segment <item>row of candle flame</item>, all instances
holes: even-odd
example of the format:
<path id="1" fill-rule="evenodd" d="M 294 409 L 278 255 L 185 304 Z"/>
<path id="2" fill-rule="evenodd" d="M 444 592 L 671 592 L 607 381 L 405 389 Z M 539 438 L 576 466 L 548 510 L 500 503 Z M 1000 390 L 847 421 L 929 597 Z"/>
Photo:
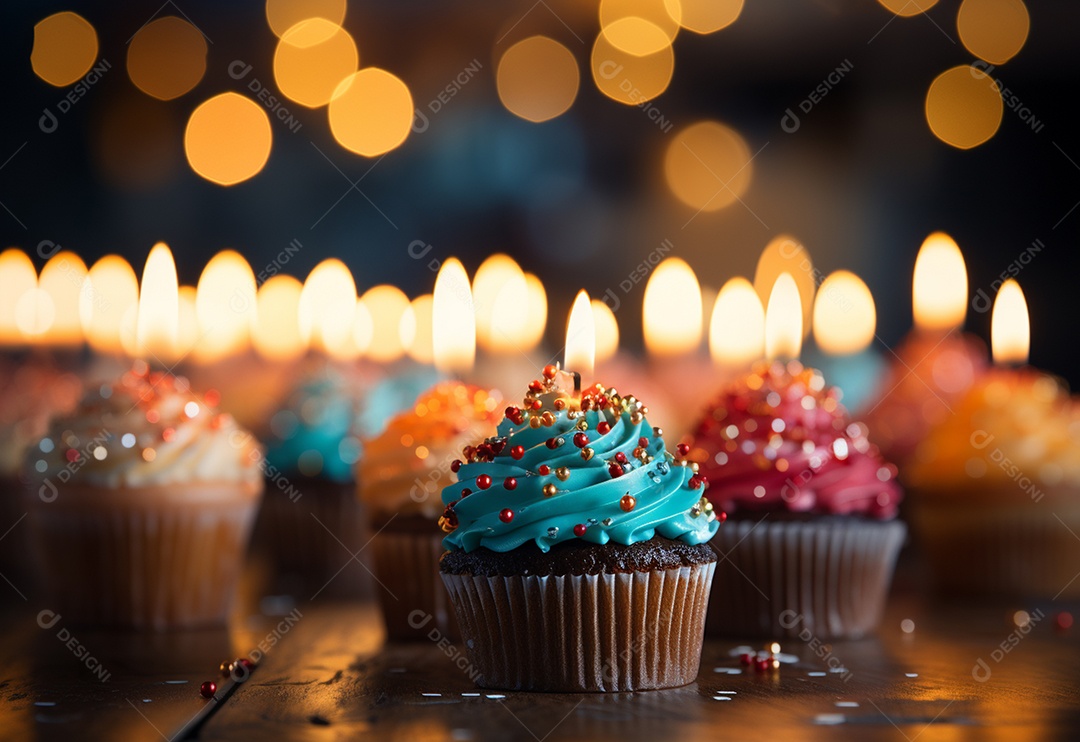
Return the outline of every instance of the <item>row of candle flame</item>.
<path id="1" fill-rule="evenodd" d="M 315 266 L 304 282 L 280 272 L 259 284 L 248 262 L 234 250 L 221 251 L 206 265 L 196 287 L 179 286 L 173 255 L 163 242 L 149 252 L 140 284 L 129 262 L 114 254 L 102 258 L 89 269 L 75 253 L 61 250 L 51 257 L 38 275 L 29 256 L 13 247 L 0 255 L 0 346 L 78 347 L 85 342 L 98 352 L 171 362 L 190 356 L 195 363 L 211 362 L 254 349 L 267 360 L 293 360 L 313 348 L 341 361 L 362 357 L 386 364 L 405 355 L 455 371 L 471 365 L 477 343 L 492 355 L 528 352 L 543 342 L 549 306 L 543 284 L 506 255 L 493 255 L 481 265 L 471 283 L 459 260 L 444 260 L 435 283 L 444 290 L 410 299 L 391 285 L 378 285 L 358 297 L 354 277 L 339 259 L 327 259 Z M 876 309 L 867 284 L 850 271 L 837 271 L 821 279 L 804 247 L 786 235 L 771 241 L 761 255 L 753 283 L 739 276 L 728 281 L 715 296 L 708 322 L 710 354 L 718 365 L 738 368 L 761 358 L 798 357 L 803 339 L 812 329 L 819 349 L 832 356 L 864 351 L 876 336 Z M 692 268 L 679 258 L 666 258 L 653 269 L 644 288 L 643 328 L 646 348 L 651 356 L 690 355 L 701 348 L 709 290 L 703 290 Z M 957 244 L 940 231 L 926 238 L 915 264 L 913 306 L 917 328 L 946 332 L 964 324 L 968 298 L 966 267 Z M 1026 362 L 1029 343 L 1027 302 L 1012 278 L 1000 287 L 992 318 L 992 346 L 996 362 Z M 568 331 L 568 338 L 586 330 L 596 361 L 612 358 L 619 345 L 619 324 L 609 304 L 580 293 L 575 301 L 578 329 Z M 440 352 L 441 339 L 459 337 L 464 328 L 473 328 L 468 362 L 447 347 Z M 592 368 L 584 359 L 570 368 Z"/>

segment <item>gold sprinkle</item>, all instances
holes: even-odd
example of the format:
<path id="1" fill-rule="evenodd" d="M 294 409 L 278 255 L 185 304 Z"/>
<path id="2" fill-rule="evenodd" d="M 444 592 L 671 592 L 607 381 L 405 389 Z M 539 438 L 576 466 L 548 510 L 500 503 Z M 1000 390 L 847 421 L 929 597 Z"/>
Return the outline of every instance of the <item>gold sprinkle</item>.
<path id="1" fill-rule="evenodd" d="M 587 431 L 589 428 L 588 423 L 586 419 L 583 418 L 576 423 L 576 428 L 580 431 Z"/>
<path id="2" fill-rule="evenodd" d="M 558 491 L 556 485 L 550 483 L 543 486 L 542 490 L 544 497 L 551 497 L 557 494 Z"/>
<path id="3" fill-rule="evenodd" d="M 529 427 L 535 429 L 541 427 L 541 418 L 533 416 L 529 418 Z"/>
<path id="4" fill-rule="evenodd" d="M 637 425 L 641 424 L 644 420 L 644 416 L 639 412 L 632 412 L 630 415 L 630 420 L 632 424 Z"/>
<path id="5" fill-rule="evenodd" d="M 581 450 L 581 456 L 585 461 L 589 461 L 594 455 L 594 450 L 590 447 L 586 447 Z"/>
<path id="6" fill-rule="evenodd" d="M 567 481 L 570 475 L 570 471 L 568 467 L 558 467 L 555 472 L 557 478 L 561 481 Z"/>

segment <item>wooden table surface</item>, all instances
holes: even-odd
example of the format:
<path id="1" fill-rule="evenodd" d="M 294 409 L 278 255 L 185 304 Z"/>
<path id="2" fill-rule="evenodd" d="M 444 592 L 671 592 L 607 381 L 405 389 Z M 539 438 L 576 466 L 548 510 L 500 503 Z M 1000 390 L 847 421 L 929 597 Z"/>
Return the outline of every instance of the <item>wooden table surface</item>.
<path id="1" fill-rule="evenodd" d="M 1048 603 L 982 604 L 933 601 L 902 579 L 894 591 L 883 626 L 876 637 L 824 647 L 790 639 L 781 646 L 786 661 L 778 671 L 759 673 L 739 665 L 740 641 L 706 640 L 700 676 L 694 684 L 673 690 L 636 693 L 561 695 L 504 692 L 477 688 L 455 661 L 459 649 L 428 641 L 386 645 L 376 608 L 366 601 L 342 602 L 323 597 L 262 600 L 250 594 L 229 628 L 151 635 L 83 629 L 60 622 L 43 629 L 52 617 L 39 598 L 9 603 L 0 622 L 0 738 L 41 740 L 286 739 L 512 740 L 829 739 L 915 741 L 1080 739 L 1080 627 L 1062 631 L 1055 623 L 1060 611 L 1078 612 L 1080 606 Z M 246 682 L 225 684 L 212 702 L 199 697 L 201 681 L 219 678 L 218 664 L 274 642 Z M 1026 632 L 1016 628 L 1013 613 L 1025 609 L 1034 619 Z M 900 628 L 905 618 L 915 623 L 910 634 Z M 69 644 L 85 648 L 81 660 Z"/>

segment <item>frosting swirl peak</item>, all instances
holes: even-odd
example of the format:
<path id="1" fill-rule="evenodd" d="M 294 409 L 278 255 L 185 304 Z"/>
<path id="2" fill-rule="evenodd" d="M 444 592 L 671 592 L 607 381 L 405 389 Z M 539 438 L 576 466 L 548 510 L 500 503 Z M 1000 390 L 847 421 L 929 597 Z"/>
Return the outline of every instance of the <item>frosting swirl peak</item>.
<path id="1" fill-rule="evenodd" d="M 711 506 L 702 496 L 706 482 L 689 462 L 666 451 L 661 429 L 651 427 L 645 417 L 647 409 L 639 400 L 596 385 L 577 398 L 569 392 L 572 376 L 549 365 L 542 381 L 532 381 L 522 407 L 508 407 L 496 435 L 464 450 L 465 461 L 454 462 L 459 481 L 443 490 L 442 499 L 446 509 L 439 523 L 448 534 L 443 541 L 445 548 L 471 551 L 481 547 L 504 553 L 531 541 L 545 553 L 554 544 L 573 539 L 602 544 L 612 541 L 626 546 L 658 535 L 696 545 L 710 540 L 719 524 Z"/>

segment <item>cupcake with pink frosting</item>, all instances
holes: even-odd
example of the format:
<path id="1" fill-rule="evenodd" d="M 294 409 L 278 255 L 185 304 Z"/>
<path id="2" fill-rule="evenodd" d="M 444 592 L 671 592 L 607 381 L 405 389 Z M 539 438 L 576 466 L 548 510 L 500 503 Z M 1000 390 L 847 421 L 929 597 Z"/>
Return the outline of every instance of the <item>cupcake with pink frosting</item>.
<path id="1" fill-rule="evenodd" d="M 879 623 L 895 563 L 907 529 L 896 517 L 901 494 L 895 467 L 883 460 L 877 448 L 869 442 L 865 425 L 851 420 L 836 388 L 827 386 L 820 372 L 795 363 L 759 363 L 749 374 L 728 384 L 708 406 L 689 443 L 679 451 L 699 466 L 699 473 L 708 483 L 707 498 L 730 519 L 712 543 L 722 556 L 716 570 L 708 627 L 713 633 L 772 637 L 795 636 L 807 629 L 820 638 L 857 638 L 874 629 Z"/>
<path id="2" fill-rule="evenodd" d="M 184 378 L 151 371 L 141 362 L 115 382 L 91 389 L 72 412 L 54 418 L 45 436 L 27 450 L 24 463 L 30 483 L 23 498 L 32 539 L 57 611 L 74 622 L 160 629 L 222 622 L 227 617 L 263 484 L 260 449 L 252 436 L 216 408 L 217 398 L 193 394 Z"/>

